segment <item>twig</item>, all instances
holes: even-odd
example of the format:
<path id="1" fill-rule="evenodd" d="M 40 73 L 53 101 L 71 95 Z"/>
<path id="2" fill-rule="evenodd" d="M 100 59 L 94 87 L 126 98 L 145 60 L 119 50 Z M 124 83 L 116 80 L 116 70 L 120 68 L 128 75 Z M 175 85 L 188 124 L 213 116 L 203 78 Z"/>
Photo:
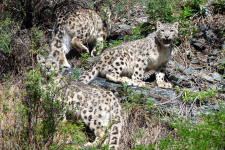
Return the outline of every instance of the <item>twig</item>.
<path id="1" fill-rule="evenodd" d="M 158 142 L 157 141 L 157 137 L 158 139 L 159 134 L 161 131 L 161 130 L 160 128 L 156 135 L 153 142 L 154 143 Z"/>
<path id="2" fill-rule="evenodd" d="M 87 147 L 81 144 L 77 144 L 76 142 L 72 141 L 71 141 L 68 143 L 64 142 L 59 145 L 59 146 L 54 149 L 55 150 L 59 149 L 62 145 L 75 144 L 79 145 L 80 147 L 81 148 L 87 150 L 89 149 L 85 148 Z"/>
<path id="3" fill-rule="evenodd" d="M 195 17 L 199 15 L 199 13 L 195 13 L 191 18 L 191 20 Z"/>
<path id="4" fill-rule="evenodd" d="M 196 23 L 195 22 L 195 26 L 197 26 L 197 24 L 202 17 L 201 15 L 200 17 Z"/>
<path id="5" fill-rule="evenodd" d="M 184 105 L 187 103 L 183 103 L 181 106 L 180 110 L 178 114 L 179 115 L 180 114 L 181 115 L 183 111 L 182 112 Z"/>
<path id="6" fill-rule="evenodd" d="M 157 105 L 163 105 L 168 103 L 182 96 L 183 92 L 181 92 L 178 96 L 172 99 L 162 103 L 157 104 L 153 104 L 156 106 Z"/>
<path id="7" fill-rule="evenodd" d="M 64 142 L 62 143 L 57 147 L 53 150 L 55 150 L 59 149 L 63 144 L 67 144 Z"/>
<path id="8" fill-rule="evenodd" d="M 17 126 L 14 134 L 14 138 L 15 138 L 17 131 L 20 126 L 21 122 L 19 122 Z"/>
<path id="9" fill-rule="evenodd" d="M 187 112 L 186 118 L 187 118 L 193 107 L 193 105 L 196 101 L 198 99 L 199 95 L 193 100 L 195 101 L 193 101 L 188 113 Z"/>

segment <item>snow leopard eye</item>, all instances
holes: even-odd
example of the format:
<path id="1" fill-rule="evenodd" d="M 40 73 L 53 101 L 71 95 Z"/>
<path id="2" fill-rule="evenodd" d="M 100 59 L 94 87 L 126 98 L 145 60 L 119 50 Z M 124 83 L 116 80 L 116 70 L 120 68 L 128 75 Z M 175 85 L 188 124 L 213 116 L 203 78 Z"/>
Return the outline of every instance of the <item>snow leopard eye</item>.
<path id="1" fill-rule="evenodd" d="M 164 32 L 164 30 L 161 30 L 161 32 Z"/>
<path id="2" fill-rule="evenodd" d="M 174 30 L 170 30 L 170 32 L 174 32 Z"/>

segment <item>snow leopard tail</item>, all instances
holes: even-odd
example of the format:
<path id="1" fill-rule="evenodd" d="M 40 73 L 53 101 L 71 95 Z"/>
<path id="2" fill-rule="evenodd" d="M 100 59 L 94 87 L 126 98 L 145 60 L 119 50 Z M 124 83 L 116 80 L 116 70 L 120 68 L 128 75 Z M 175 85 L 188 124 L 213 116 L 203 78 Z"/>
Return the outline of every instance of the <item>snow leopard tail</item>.
<path id="1" fill-rule="evenodd" d="M 89 84 L 94 78 L 98 76 L 99 72 L 99 68 L 95 65 L 97 64 L 95 64 L 92 69 L 86 72 L 82 75 L 80 76 L 79 81 L 85 84 Z"/>
<path id="2" fill-rule="evenodd" d="M 122 109 L 120 104 L 118 100 L 112 92 L 109 92 L 109 94 L 111 97 L 111 101 L 110 108 L 111 106 L 110 115 L 111 121 L 110 134 L 109 145 L 109 149 L 115 149 L 119 150 L 120 149 L 119 147 L 120 141 L 122 134 L 123 122 Z"/>

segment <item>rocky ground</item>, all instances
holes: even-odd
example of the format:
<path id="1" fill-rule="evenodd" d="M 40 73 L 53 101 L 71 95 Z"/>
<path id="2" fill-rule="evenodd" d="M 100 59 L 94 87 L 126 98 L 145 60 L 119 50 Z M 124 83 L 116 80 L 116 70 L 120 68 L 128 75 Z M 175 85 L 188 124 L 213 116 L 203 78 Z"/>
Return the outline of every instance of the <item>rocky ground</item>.
<path id="1" fill-rule="evenodd" d="M 126 149 L 128 144 L 131 147 L 135 145 L 131 136 L 134 132 L 142 134 L 144 133 L 148 134 L 144 138 L 150 137 L 151 140 L 141 139 L 139 144 L 145 142 L 145 144 L 154 143 L 159 139 L 167 136 L 168 128 L 168 118 L 173 115 L 188 119 L 192 122 L 197 122 L 199 118 L 197 116 L 201 113 L 207 114 L 212 112 L 209 110 L 219 110 L 218 102 L 220 101 L 225 105 L 225 81 L 223 76 L 225 72 L 223 68 L 225 63 L 224 53 L 225 45 L 225 35 L 224 37 L 225 29 L 224 23 L 225 21 L 225 11 L 219 12 L 215 11 L 216 6 L 211 5 L 210 2 L 205 4 L 207 8 L 204 15 L 195 14 L 192 18 L 190 25 L 196 27 L 197 32 L 190 36 L 188 40 L 182 42 L 179 40 L 174 49 L 171 59 L 168 63 L 167 72 L 167 81 L 173 83 L 173 89 L 163 89 L 156 86 L 154 74 L 147 81 L 147 86 L 142 88 L 131 86 L 123 86 L 120 84 L 110 82 L 105 79 L 99 77 L 92 81 L 91 85 L 102 87 L 112 91 L 119 99 L 122 105 L 126 102 L 135 102 L 138 107 L 131 107 L 128 111 L 125 117 L 125 124 L 122 149 Z M 57 16 L 70 10 L 77 9 L 81 7 L 89 8 L 91 5 L 77 5 L 80 1 L 74 0 L 74 3 L 69 3 L 70 7 L 61 7 L 55 1 L 50 0 L 55 7 L 43 7 L 43 10 L 37 15 L 40 19 L 36 26 L 43 31 L 43 36 L 41 40 L 33 39 L 29 36 L 35 33 L 24 25 L 24 16 L 19 13 L 12 13 L 13 19 L 23 26 L 15 34 L 11 27 L 7 32 L 12 34 L 12 52 L 9 58 L 7 54 L 0 51 L 0 67 L 0 81 L 6 81 L 3 77 L 3 73 L 8 72 L 14 72 L 12 85 L 18 81 L 22 82 L 23 75 L 23 68 L 33 69 L 35 65 L 34 61 L 35 55 L 31 54 L 29 50 L 37 48 L 42 45 L 44 45 L 41 50 L 48 51 L 48 44 L 51 40 L 53 24 Z M 123 40 L 126 35 L 133 36 L 132 28 L 136 27 L 145 22 L 151 22 L 145 12 L 147 8 L 145 5 L 147 1 L 130 6 L 124 6 L 124 8 L 113 10 L 112 21 L 113 28 L 112 33 L 108 38 L 109 46 L 112 40 Z M 67 70 L 63 69 L 62 74 L 66 76 L 74 76 L 74 73 L 79 74 L 83 74 L 78 68 L 81 61 L 80 54 L 75 52 L 69 59 L 71 64 L 73 64 L 73 68 Z M 212 98 L 208 97 L 201 101 L 198 95 L 191 100 L 184 100 L 184 96 L 189 93 L 197 93 L 199 96 L 201 91 L 206 91 L 209 89 L 215 89 L 216 93 Z M 89 68 L 98 57 L 88 58 L 88 65 Z M 20 90 L 17 90 L 16 94 L 20 94 L 20 92 L 25 87 L 21 84 Z M 32 45 L 32 40 L 38 41 L 36 45 Z M 90 4 L 92 4 L 92 0 L 85 0 Z M 162 120 L 158 120 L 157 115 L 162 117 Z M 141 131 L 138 129 L 143 127 L 145 130 Z M 124 14 L 124 9 L 129 10 Z M 139 141 L 135 139 L 137 145 Z M 67 1 L 64 6 L 68 5 Z M 55 10 L 53 14 L 51 10 Z M 183 38 L 180 35 L 179 39 Z M 139 34 L 134 36 L 140 36 Z"/>
<path id="2" fill-rule="evenodd" d="M 225 32 L 224 24 L 225 20 L 225 14 L 214 14 L 214 7 L 207 3 L 208 7 L 206 13 L 211 13 L 204 17 L 198 16 L 192 18 L 191 25 L 196 27 L 197 31 L 190 39 L 187 43 L 179 44 L 174 48 L 171 60 L 168 62 L 167 73 L 167 77 L 168 81 L 173 83 L 173 89 L 166 89 L 158 88 L 154 81 L 155 77 L 154 75 L 149 79 L 147 80 L 149 89 L 143 89 L 135 87 L 129 87 L 133 90 L 143 94 L 145 97 L 149 98 L 153 101 L 154 105 L 167 110 L 178 113 L 180 115 L 184 115 L 191 118 L 192 120 L 196 120 L 196 116 L 202 112 L 206 113 L 210 110 L 219 108 L 217 102 L 221 100 L 225 103 L 225 81 L 223 75 L 225 74 L 224 69 L 220 69 L 222 63 L 222 67 L 224 62 L 224 53 L 225 46 L 223 33 Z M 108 40 L 123 40 L 125 35 L 132 35 L 132 28 L 136 27 L 145 22 L 150 21 L 145 13 L 147 7 L 142 5 L 138 5 L 133 7 L 129 12 L 132 17 L 128 18 L 126 14 L 119 16 L 115 14 L 120 10 L 115 11 L 112 19 L 113 21 L 113 31 Z M 185 103 L 182 99 L 182 92 L 186 87 L 189 91 L 194 92 L 206 91 L 208 89 L 215 89 L 217 92 L 216 97 L 212 98 L 206 98 L 201 104 L 198 99 Z M 101 78 L 97 78 L 91 82 L 91 85 L 100 86 L 112 90 L 119 97 L 118 88 L 122 88 L 120 84 L 112 83 Z M 96 60 L 99 57 L 89 59 L 91 62 Z M 181 89 L 181 93 L 176 92 L 177 88 Z M 120 97 L 121 100 L 124 99 Z"/>

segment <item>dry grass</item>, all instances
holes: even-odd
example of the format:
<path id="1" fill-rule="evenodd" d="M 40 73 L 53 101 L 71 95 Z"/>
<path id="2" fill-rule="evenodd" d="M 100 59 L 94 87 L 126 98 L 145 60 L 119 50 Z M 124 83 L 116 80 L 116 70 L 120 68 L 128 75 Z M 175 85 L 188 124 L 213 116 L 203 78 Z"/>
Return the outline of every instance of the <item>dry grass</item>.
<path id="1" fill-rule="evenodd" d="M 152 117 L 147 116 L 145 112 L 141 109 L 136 106 L 132 106 L 127 110 L 125 111 L 124 120 L 124 125 L 122 134 L 122 138 L 120 144 L 120 148 L 126 150 L 136 147 L 136 146 L 141 144 L 147 146 L 151 143 L 157 144 L 157 140 L 160 138 L 166 137 L 165 136 L 168 130 L 166 125 L 160 123 L 155 120 L 157 120 L 156 118 L 152 116 Z"/>
<path id="2" fill-rule="evenodd" d="M 0 88 L 0 92 L 1 96 L 0 97 L 1 101 L 0 106 L 0 116 L 1 120 L 0 125 L 0 149 L 13 149 L 11 148 L 20 149 L 21 147 L 21 138 L 23 129 L 23 125 L 22 118 L 27 116 L 21 116 L 20 111 L 22 108 L 21 102 L 23 98 L 21 94 L 24 88 L 21 82 L 16 83 L 12 81 L 7 84 L 1 84 Z M 119 147 L 122 149 L 130 149 L 138 145 L 142 144 L 148 146 L 149 143 L 153 143 L 157 144 L 157 139 L 165 137 L 168 130 L 166 125 L 161 125 L 161 123 L 157 122 L 155 117 L 150 117 L 146 115 L 145 111 L 137 106 L 131 106 L 129 109 L 125 110 L 124 119 L 124 124 L 121 142 Z M 64 123 L 59 123 L 58 131 L 54 135 L 54 139 L 52 144 L 61 146 L 59 148 L 66 147 L 74 147 L 76 142 L 71 139 L 75 134 L 68 131 L 62 131 L 67 127 L 66 123 L 62 122 Z M 82 135 L 85 133 L 77 133 L 76 134 Z M 85 137 L 81 136 L 85 141 Z M 41 145 L 45 147 L 47 145 Z"/>
<path id="3" fill-rule="evenodd" d="M 33 48 L 31 45 L 31 38 L 30 40 L 31 35 L 30 31 L 26 29 L 23 30 L 19 30 L 16 34 L 17 35 L 10 35 L 12 36 L 11 41 L 12 49 L 11 53 L 8 53 L 0 51 L 0 55 L 2 56 L 0 67 L 1 67 L 0 76 L 0 82 L 2 78 L 3 80 L 3 75 L 9 73 L 13 75 L 22 75 L 25 67 L 30 68 L 33 66 L 34 60 L 31 53 L 29 51 Z M 36 41 L 37 43 L 37 45 L 44 45 L 44 38 L 40 41 Z"/>
<path id="4" fill-rule="evenodd" d="M 0 126 L 0 149 L 9 149 L 14 148 L 19 149 L 18 144 L 16 141 L 19 136 L 19 131 L 21 126 L 20 117 L 21 117 L 18 112 L 18 109 L 21 109 L 20 106 L 22 88 L 19 86 L 21 86 L 20 82 L 18 83 L 16 83 L 12 81 L 6 83 L 0 84 L 0 121 L 1 119 Z"/>

